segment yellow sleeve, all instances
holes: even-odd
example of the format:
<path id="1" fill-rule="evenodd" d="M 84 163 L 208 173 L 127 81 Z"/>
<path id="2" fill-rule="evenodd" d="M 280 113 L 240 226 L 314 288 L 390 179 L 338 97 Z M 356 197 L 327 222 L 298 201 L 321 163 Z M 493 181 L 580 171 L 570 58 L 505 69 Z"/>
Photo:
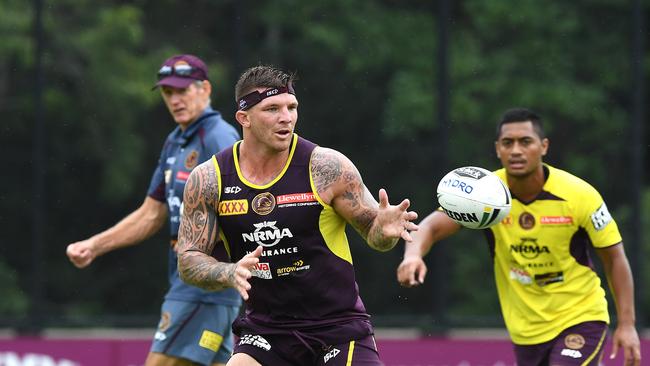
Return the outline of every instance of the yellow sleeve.
<path id="1" fill-rule="evenodd" d="M 581 190 L 582 196 L 579 204 L 581 207 L 579 215 L 580 222 L 580 226 L 586 230 L 591 241 L 594 247 L 599 248 L 607 247 L 621 242 L 622 240 L 617 224 L 611 215 L 603 199 L 597 190 L 587 183 L 583 190 Z"/>

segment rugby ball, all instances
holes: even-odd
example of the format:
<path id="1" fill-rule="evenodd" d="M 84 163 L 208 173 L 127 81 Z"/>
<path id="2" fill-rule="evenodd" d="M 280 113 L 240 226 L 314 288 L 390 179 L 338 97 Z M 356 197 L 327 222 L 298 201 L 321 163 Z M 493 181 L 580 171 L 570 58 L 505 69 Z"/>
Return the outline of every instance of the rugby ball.
<path id="1" fill-rule="evenodd" d="M 502 221 L 510 213 L 512 199 L 509 190 L 504 182 L 496 175 L 490 171 L 479 167 L 468 166 L 455 169 L 444 176 L 439 183 L 437 189 L 438 202 L 442 209 L 452 220 L 465 227 L 472 229 L 485 229 Z"/>

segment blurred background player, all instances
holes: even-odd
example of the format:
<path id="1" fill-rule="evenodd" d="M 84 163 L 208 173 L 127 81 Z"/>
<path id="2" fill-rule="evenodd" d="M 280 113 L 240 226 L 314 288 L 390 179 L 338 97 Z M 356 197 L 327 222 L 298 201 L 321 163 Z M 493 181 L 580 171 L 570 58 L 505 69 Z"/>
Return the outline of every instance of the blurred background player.
<path id="1" fill-rule="evenodd" d="M 269 66 L 259 66 L 245 70 L 236 86 L 237 109 L 236 118 L 243 129 L 243 140 L 197 167 L 191 174 L 185 192 L 184 218 L 179 233 L 179 271 L 184 281 L 208 289 L 235 287 L 246 300 L 246 311 L 232 326 L 239 339 L 228 365 L 325 365 L 332 366 L 355 365 L 382 365 L 374 342 L 372 325 L 360 297 L 345 229 L 347 222 L 365 239 L 371 248 L 381 251 L 391 250 L 400 238 L 410 241 L 409 230 L 416 230 L 416 213 L 407 211 L 410 202 L 406 200 L 395 206 L 389 204 L 386 190 L 379 190 L 379 204 L 364 184 L 357 169 L 349 159 L 335 150 L 319 147 L 293 133 L 298 117 L 298 102 L 293 87 L 294 76 Z M 217 241 L 218 233 L 222 233 L 234 263 L 219 262 L 210 255 Z"/>
<path id="2" fill-rule="evenodd" d="M 601 260 L 614 297 L 617 315 L 617 324 L 613 337 L 612 359 L 622 348 L 626 365 L 640 365 L 640 342 L 635 326 L 635 313 L 632 275 L 624 250 L 621 235 L 601 196 L 591 185 L 577 177 L 542 162 L 549 145 L 539 116 L 530 110 L 518 108 L 505 112 L 497 127 L 496 153 L 503 167 L 495 173 L 509 186 L 513 199 L 511 213 L 502 222 L 484 231 L 493 257 L 495 278 L 503 316 L 513 344 L 518 366 L 549 365 L 599 365 L 610 319 L 604 291 L 589 254 L 589 246 L 594 247 Z M 424 283 L 427 267 L 421 258 L 428 253 L 432 245 L 458 231 L 460 226 L 441 211 L 435 211 L 419 223 L 420 230 L 413 235 L 413 243 L 406 243 L 404 258 L 397 270 L 398 281 L 406 288 Z"/>
<path id="3" fill-rule="evenodd" d="M 70 244 L 67 248 L 67 255 L 74 265 L 80 268 L 86 267 L 97 257 L 115 249 L 140 243 L 160 230 L 167 220 L 170 225 L 171 245 L 169 251 L 169 288 L 161 308 L 161 318 L 145 366 L 180 365 L 224 365 L 232 353 L 233 339 L 231 331 L 231 324 L 238 312 L 242 300 L 234 288 L 216 292 L 210 292 L 185 284 L 179 279 L 177 268 L 176 242 L 180 220 L 183 192 L 191 169 L 240 138 L 236 129 L 222 118 L 220 113 L 211 108 L 210 99 L 212 88 L 205 63 L 194 55 L 177 55 L 165 60 L 158 72 L 158 81 L 154 88 L 159 88 L 163 99 L 177 126 L 168 136 L 164 144 L 158 165 L 154 171 L 146 198 L 141 206 L 112 227 L 85 240 Z"/>

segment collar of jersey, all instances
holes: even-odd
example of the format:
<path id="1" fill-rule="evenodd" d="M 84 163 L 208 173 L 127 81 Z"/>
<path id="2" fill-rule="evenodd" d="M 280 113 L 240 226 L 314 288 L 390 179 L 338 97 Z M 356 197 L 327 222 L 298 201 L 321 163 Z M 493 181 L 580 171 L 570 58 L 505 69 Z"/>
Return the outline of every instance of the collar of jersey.
<path id="1" fill-rule="evenodd" d="M 521 201 L 520 199 L 513 195 L 512 198 L 516 199 L 526 205 L 528 205 L 536 201 L 543 192 L 549 192 L 550 190 L 549 186 L 552 186 L 554 183 L 556 174 L 553 174 L 553 172 L 556 168 L 546 163 L 542 163 L 545 177 L 545 181 L 542 188 L 542 192 L 535 197 L 532 201 L 528 202 Z M 507 181 L 507 174 L 505 168 L 501 168 L 493 172 L 503 180 L 508 188 L 509 189 Z"/>
<path id="2" fill-rule="evenodd" d="M 208 106 L 194 123 L 190 124 L 188 128 L 184 131 L 180 129 L 180 125 L 176 130 L 175 139 L 180 141 L 182 145 L 185 142 L 190 140 L 193 135 L 199 130 L 208 118 L 218 113 Z"/>
<path id="3" fill-rule="evenodd" d="M 278 181 L 284 175 L 288 168 L 292 160 L 293 155 L 295 151 L 298 139 L 298 135 L 294 132 L 291 145 L 289 155 L 284 167 L 281 171 L 273 180 L 268 183 L 264 185 L 257 185 L 253 183 L 248 181 L 243 175 L 240 168 L 238 153 L 238 147 L 242 141 L 237 141 L 233 146 L 233 152 L 234 162 L 238 177 L 244 184 L 250 187 L 257 189 L 266 189 L 270 187 Z"/>

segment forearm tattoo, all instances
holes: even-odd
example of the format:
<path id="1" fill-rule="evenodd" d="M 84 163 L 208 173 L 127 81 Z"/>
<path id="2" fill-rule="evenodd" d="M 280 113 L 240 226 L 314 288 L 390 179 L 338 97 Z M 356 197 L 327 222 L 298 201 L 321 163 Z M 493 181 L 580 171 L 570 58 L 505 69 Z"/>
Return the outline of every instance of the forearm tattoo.
<path id="1" fill-rule="evenodd" d="M 233 282 L 235 265 L 228 263 L 221 263 L 212 257 L 211 253 L 217 241 L 218 232 L 217 213 L 219 188 L 214 168 L 211 161 L 207 161 L 192 171 L 186 184 L 184 192 L 182 217 L 179 230 L 178 251 L 178 268 L 181 279 L 186 282 L 199 287 L 210 290 L 217 290 Z"/>
<path id="2" fill-rule="evenodd" d="M 235 281 L 235 276 L 236 264 L 219 262 L 215 259 L 211 257 L 207 257 L 201 253 L 193 251 L 188 251 L 179 256 L 179 263 L 184 262 L 182 272 L 179 265 L 179 274 L 183 281 L 195 286 L 211 291 L 220 290 L 226 287 L 232 287 Z"/>
<path id="3" fill-rule="evenodd" d="M 380 223 L 376 223 L 369 232 L 367 241 L 371 247 L 377 250 L 382 251 L 387 251 L 393 248 L 398 242 L 399 238 L 395 237 L 388 237 L 384 234 L 382 225 Z"/>

